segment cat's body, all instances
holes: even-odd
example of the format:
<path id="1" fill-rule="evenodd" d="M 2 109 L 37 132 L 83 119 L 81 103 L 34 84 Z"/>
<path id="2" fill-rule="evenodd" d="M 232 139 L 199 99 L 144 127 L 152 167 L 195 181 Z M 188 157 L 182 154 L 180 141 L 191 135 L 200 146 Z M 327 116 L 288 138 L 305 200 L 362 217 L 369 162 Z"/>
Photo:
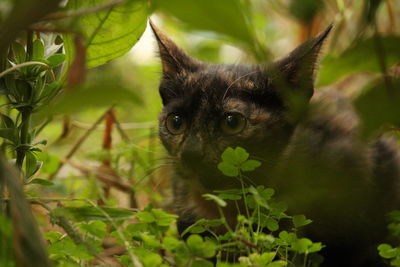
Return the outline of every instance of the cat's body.
<path id="1" fill-rule="evenodd" d="M 225 148 L 240 146 L 245 148 L 253 157 L 262 161 L 262 167 L 249 174 L 255 184 L 261 184 L 275 189 L 278 197 L 288 203 L 290 214 L 304 214 L 315 222 L 304 230 L 307 237 L 323 242 L 327 246 L 324 253 L 326 260 L 323 266 L 378 266 L 376 245 L 384 240 L 386 235 L 385 213 L 400 207 L 400 160 L 395 143 L 385 137 L 366 145 L 358 139 L 358 119 L 348 102 L 327 91 L 327 96 L 315 97 L 309 102 L 313 92 L 313 79 L 315 63 L 320 48 L 330 29 L 300 46 L 284 59 L 264 66 L 228 65 L 218 65 L 199 62 L 189 57 L 153 26 L 159 44 L 164 73 L 160 88 L 164 108 L 160 116 L 160 138 L 171 156 L 177 160 L 173 182 L 174 202 L 179 217 L 178 226 L 180 232 L 200 218 L 214 219 L 220 216 L 211 202 L 204 200 L 201 195 L 217 189 L 227 189 L 239 186 L 236 180 L 223 175 L 216 167 Z M 235 209 L 228 207 L 225 211 L 228 221 L 233 224 L 236 217 Z"/>

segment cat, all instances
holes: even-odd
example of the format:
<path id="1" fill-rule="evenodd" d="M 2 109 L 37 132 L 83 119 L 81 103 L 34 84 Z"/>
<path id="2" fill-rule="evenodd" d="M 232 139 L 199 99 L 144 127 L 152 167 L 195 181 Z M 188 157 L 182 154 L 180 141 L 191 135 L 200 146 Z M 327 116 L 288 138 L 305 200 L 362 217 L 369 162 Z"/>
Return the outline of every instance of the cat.
<path id="1" fill-rule="evenodd" d="M 216 208 L 210 201 L 203 200 L 202 194 L 218 189 L 238 188 L 237 180 L 223 176 L 216 166 L 221 160 L 221 153 L 228 147 L 244 147 L 254 158 L 263 161 L 262 166 L 249 175 L 254 183 L 276 189 L 276 196 L 288 203 L 288 214 L 304 214 L 314 222 L 305 228 L 304 234 L 315 241 L 320 241 L 326 246 L 321 253 L 325 259 L 321 266 L 385 266 L 378 255 L 376 246 L 387 237 L 385 215 L 390 211 L 400 207 L 400 155 L 395 141 L 386 135 L 366 143 L 359 138 L 359 120 L 350 102 L 331 90 L 314 92 L 314 79 L 320 50 L 332 27 L 330 26 L 318 36 L 303 43 L 282 59 L 259 65 L 227 65 L 202 62 L 191 57 L 151 23 L 158 44 L 162 67 L 162 76 L 159 88 L 163 106 L 159 119 L 159 136 L 170 156 L 175 159 L 175 173 L 172 181 L 175 209 L 179 217 L 177 226 L 180 233 L 200 218 L 214 219 L 220 217 Z M 229 223 L 234 225 L 237 213 L 228 206 L 224 212 Z"/>

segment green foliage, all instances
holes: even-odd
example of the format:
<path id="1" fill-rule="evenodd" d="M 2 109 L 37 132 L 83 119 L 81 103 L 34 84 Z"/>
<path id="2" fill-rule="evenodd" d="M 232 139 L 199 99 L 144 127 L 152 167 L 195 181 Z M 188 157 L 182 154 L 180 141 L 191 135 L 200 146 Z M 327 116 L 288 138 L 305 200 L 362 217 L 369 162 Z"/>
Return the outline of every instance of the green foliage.
<path id="1" fill-rule="evenodd" d="M 380 79 L 374 81 L 363 89 L 363 93 L 355 100 L 355 106 L 362 121 L 362 128 L 364 136 L 369 136 L 373 133 L 377 133 L 378 131 L 391 126 L 400 124 L 399 116 L 400 114 L 400 109 L 398 104 L 400 99 L 399 93 L 397 89 L 400 85 L 400 80 L 387 77 L 387 80 L 379 78 Z M 379 113 L 375 112 L 379 110 Z"/>
<path id="2" fill-rule="evenodd" d="M 110 219 L 117 220 L 125 220 L 133 216 L 133 212 L 127 210 L 115 208 L 105 207 L 82 206 L 83 207 L 72 207 L 56 208 L 51 211 L 54 216 L 61 216 L 66 217 L 78 222 L 83 221 L 101 220 L 105 221 L 109 221 Z"/>
<path id="3" fill-rule="evenodd" d="M 378 251 L 380 256 L 384 259 L 388 260 L 390 262 L 390 266 L 400 266 L 400 246 L 393 247 L 393 246 L 389 244 L 383 243 L 384 244 L 380 244 L 377 248 Z M 392 212 L 389 215 L 390 223 L 388 226 L 388 228 L 392 236 L 398 243 L 400 236 L 400 211 L 397 210 Z"/>
<path id="4" fill-rule="evenodd" d="M 248 7 L 238 0 L 226 0 L 214 1 L 210 0 L 198 1 L 168 0 L 170 1 L 156 0 L 153 3 L 155 9 L 159 9 L 168 13 L 180 19 L 196 29 L 212 31 L 227 35 L 250 45 L 253 45 L 254 39 L 248 16 L 249 12 Z"/>
<path id="5" fill-rule="evenodd" d="M 341 78 L 355 73 L 366 72 L 378 73 L 383 70 L 380 61 L 380 57 L 383 56 L 388 68 L 389 67 L 400 61 L 400 53 L 398 48 L 400 44 L 400 37 L 396 36 L 382 36 L 380 37 L 376 36 L 363 40 L 359 40 L 353 45 L 338 55 L 328 55 L 323 59 L 321 71 L 318 76 L 318 83 L 320 86 L 327 85 Z M 379 48 L 383 51 L 384 55 L 379 55 Z M 366 57 L 367 53 L 371 56 Z"/>
<path id="6" fill-rule="evenodd" d="M 218 164 L 218 169 L 223 172 L 224 175 L 232 177 L 238 176 L 241 171 L 246 172 L 251 171 L 260 166 L 262 164 L 256 160 L 249 160 L 249 155 L 243 148 L 239 147 L 234 149 L 230 147 L 223 152 L 222 157 L 223 161 Z"/>
<path id="7" fill-rule="evenodd" d="M 147 25 L 148 13 L 147 2 L 143 0 L 127 0 L 122 4 L 101 11 L 94 14 L 90 14 L 83 16 L 77 21 L 74 22 L 76 27 L 82 34 L 86 41 L 85 45 L 87 49 L 86 63 L 89 68 L 95 67 L 106 63 L 111 60 L 121 56 L 128 52 L 139 39 L 143 33 Z M 74 11 L 96 7 L 109 3 L 109 1 L 99 0 L 86 1 L 74 0 L 69 0 L 67 8 Z M 67 51 L 73 51 L 73 42 L 71 38 L 67 38 L 65 44 Z"/>

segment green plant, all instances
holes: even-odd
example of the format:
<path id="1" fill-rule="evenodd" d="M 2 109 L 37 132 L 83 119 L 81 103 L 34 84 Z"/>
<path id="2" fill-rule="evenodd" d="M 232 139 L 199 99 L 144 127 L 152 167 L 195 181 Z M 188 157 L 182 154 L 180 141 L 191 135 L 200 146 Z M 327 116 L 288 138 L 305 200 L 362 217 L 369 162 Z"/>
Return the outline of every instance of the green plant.
<path id="1" fill-rule="evenodd" d="M 244 172 L 250 172 L 262 164 L 258 161 L 249 159 L 249 154 L 241 147 L 232 148 L 228 147 L 222 154 L 222 161 L 217 167 L 225 175 L 239 180 L 243 188 L 220 191 L 216 191 L 216 194 L 204 194 L 205 198 L 216 203 L 221 215 L 220 220 L 199 220 L 182 234 L 191 233 L 201 233 L 210 232 L 212 239 L 218 244 L 218 261 L 237 258 L 243 266 L 309 266 L 312 262 L 317 267 L 318 261 L 314 254 L 322 249 L 323 245 L 319 241 L 315 243 L 306 238 L 298 237 L 298 229 L 312 222 L 303 215 L 288 216 L 285 212 L 287 208 L 285 204 L 273 199 L 274 190 L 262 186 L 252 187 L 245 187 Z M 237 207 L 238 218 L 235 228 L 231 228 L 226 222 L 223 210 L 228 201 Z M 279 223 L 283 220 L 290 220 L 293 226 L 289 229 L 281 229 Z M 221 225 L 226 227 L 226 234 L 218 235 L 212 230 L 216 227 Z M 244 204 L 244 214 L 239 207 L 242 200 Z M 309 261 L 311 256 L 314 260 Z"/>
<path id="2" fill-rule="evenodd" d="M 45 125 L 46 121 L 41 125 L 34 127 L 31 125 L 32 115 L 43 107 L 47 105 L 52 98 L 58 93 L 61 88 L 61 82 L 58 80 L 61 70 L 59 66 L 65 61 L 65 55 L 61 53 L 55 53 L 60 49 L 54 49 L 54 46 L 61 48 L 53 38 L 46 48 L 41 39 L 33 39 L 31 31 L 27 36 L 25 48 L 20 42 L 14 42 L 10 48 L 10 53 L 8 59 L 8 67 L 0 73 L 0 80 L 2 92 L 7 98 L 7 102 L 5 104 L 9 110 L 16 110 L 16 114 L 8 114 L 2 113 L 1 118 L 2 126 L 0 130 L 0 136 L 6 140 L 4 144 L 11 148 L 11 153 L 15 154 L 16 164 L 19 168 L 24 170 L 26 183 L 29 183 L 28 179 L 32 177 L 39 169 L 42 163 L 37 160 L 36 153 L 41 150 L 37 145 L 46 145 L 46 140 L 34 141 L 36 136 Z M 25 166 L 23 169 L 23 163 L 25 159 Z"/>
<path id="3" fill-rule="evenodd" d="M 390 266 L 400 266 L 400 246 L 395 246 L 394 248 L 391 244 L 382 243 L 377 247 L 379 254 L 381 257 L 389 262 Z M 389 215 L 390 222 L 388 225 L 388 229 L 390 232 L 391 236 L 395 238 L 397 242 L 398 241 L 400 237 L 400 211 L 397 210 L 392 212 Z"/>

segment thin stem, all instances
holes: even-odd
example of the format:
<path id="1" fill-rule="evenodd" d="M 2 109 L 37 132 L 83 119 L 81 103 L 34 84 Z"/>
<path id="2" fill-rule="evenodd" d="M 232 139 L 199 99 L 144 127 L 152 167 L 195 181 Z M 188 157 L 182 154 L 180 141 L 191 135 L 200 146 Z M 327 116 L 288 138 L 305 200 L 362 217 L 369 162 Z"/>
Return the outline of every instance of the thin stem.
<path id="1" fill-rule="evenodd" d="M 239 174 L 239 178 L 241 185 L 241 186 L 243 197 L 245 207 L 247 218 L 250 218 L 250 214 L 247 204 L 246 195 L 244 186 L 243 179 L 241 174 Z"/>
<path id="2" fill-rule="evenodd" d="M 218 204 L 217 207 L 220 214 L 220 216 L 223 221 L 225 227 L 227 228 L 228 232 L 233 232 L 231 228 L 227 222 L 221 207 Z"/>
<path id="3" fill-rule="evenodd" d="M 28 140 L 30 124 L 31 110 L 32 109 L 23 109 L 21 112 L 21 116 L 20 137 L 20 145 L 28 145 L 29 140 Z M 25 147 L 21 147 L 17 149 L 17 154 L 16 163 L 19 169 L 22 170 L 22 167 L 23 163 L 26 153 L 26 149 Z"/>
<path id="4" fill-rule="evenodd" d="M 83 143 L 94 130 L 101 122 L 109 111 L 109 110 L 113 109 L 115 105 L 113 105 L 103 113 L 92 125 L 77 142 L 71 149 L 67 155 L 65 157 L 64 161 L 60 162 L 60 163 L 57 169 L 49 178 L 49 180 L 50 180 L 54 179 L 64 164 L 64 162 L 68 161 L 75 153 L 80 147 Z"/>
<path id="5" fill-rule="evenodd" d="M 137 256 L 133 253 L 131 249 L 129 249 L 131 246 L 127 239 L 123 233 L 115 223 L 113 219 L 102 209 L 90 200 L 88 198 L 87 203 L 88 203 L 95 208 L 101 212 L 107 219 L 110 223 L 115 229 L 118 235 L 123 241 L 125 246 L 126 246 L 127 252 L 129 255 L 134 266 L 137 267 L 143 267 L 142 263 L 139 260 Z"/>
<path id="6" fill-rule="evenodd" d="M 43 66 L 47 68 L 49 68 L 50 67 L 46 64 L 42 62 L 36 61 L 28 61 L 30 62 L 26 62 L 19 64 L 15 65 L 12 67 L 7 69 L 0 73 L 0 78 L 1 78 L 7 74 L 15 70 L 25 67 L 33 65 L 38 65 Z"/>

